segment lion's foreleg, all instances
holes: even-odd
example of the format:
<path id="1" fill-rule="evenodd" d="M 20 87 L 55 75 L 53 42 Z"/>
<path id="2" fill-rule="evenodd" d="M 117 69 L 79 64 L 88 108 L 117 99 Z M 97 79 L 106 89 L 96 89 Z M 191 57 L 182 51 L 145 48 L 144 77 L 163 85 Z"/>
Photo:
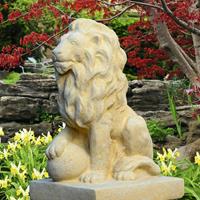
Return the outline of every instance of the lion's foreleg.
<path id="1" fill-rule="evenodd" d="M 108 125 L 98 124 L 97 124 L 92 127 L 90 138 L 90 147 L 91 165 L 91 169 L 94 170 L 99 170 L 106 171 L 107 168 L 108 170 L 109 164 L 110 146 L 111 145 L 110 132 L 110 128 Z"/>
<path id="2" fill-rule="evenodd" d="M 111 126 L 110 120 L 107 121 L 105 117 L 104 118 L 104 119 L 99 121 L 91 126 L 90 133 L 90 151 L 91 167 L 90 172 L 87 173 L 81 176 L 81 181 L 86 182 L 96 182 L 104 180 L 106 178 L 109 167 L 110 161 L 110 154 L 111 140 L 110 136 Z"/>

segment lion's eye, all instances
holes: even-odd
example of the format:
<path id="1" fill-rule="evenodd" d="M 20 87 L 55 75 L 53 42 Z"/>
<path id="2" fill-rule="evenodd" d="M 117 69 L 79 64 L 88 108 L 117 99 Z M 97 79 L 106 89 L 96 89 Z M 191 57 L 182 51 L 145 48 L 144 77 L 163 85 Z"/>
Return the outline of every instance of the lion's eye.
<path id="1" fill-rule="evenodd" d="M 71 44 L 74 45 L 78 45 L 76 41 L 71 41 Z"/>

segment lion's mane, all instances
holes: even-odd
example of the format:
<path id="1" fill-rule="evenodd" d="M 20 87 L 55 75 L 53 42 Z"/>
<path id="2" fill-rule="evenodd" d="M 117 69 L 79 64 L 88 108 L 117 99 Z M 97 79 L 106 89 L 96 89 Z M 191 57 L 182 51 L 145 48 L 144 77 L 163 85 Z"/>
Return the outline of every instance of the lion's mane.
<path id="1" fill-rule="evenodd" d="M 112 111 L 117 111 L 121 106 L 126 105 L 126 95 L 128 84 L 126 77 L 122 72 L 127 59 L 126 55 L 120 46 L 117 35 L 111 29 L 104 25 L 88 19 L 78 19 L 72 22 L 68 33 L 61 38 L 61 43 L 66 39 L 67 41 L 67 35 L 78 34 L 84 37 L 84 43 L 80 42 L 78 36 L 74 46 L 71 51 L 71 56 L 76 58 L 70 71 L 65 70 L 65 63 L 63 67 L 57 66 L 56 67 L 59 91 L 59 107 L 61 113 L 67 121 L 68 126 L 88 127 L 93 122 L 99 119 L 106 113 Z M 62 61 L 65 62 L 65 55 Z"/>

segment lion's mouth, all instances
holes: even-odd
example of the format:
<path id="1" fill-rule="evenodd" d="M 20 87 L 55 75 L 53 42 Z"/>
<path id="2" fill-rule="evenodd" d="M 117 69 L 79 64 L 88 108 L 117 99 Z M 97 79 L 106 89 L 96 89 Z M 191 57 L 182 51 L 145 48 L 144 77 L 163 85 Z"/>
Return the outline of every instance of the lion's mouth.
<path id="1" fill-rule="evenodd" d="M 70 70 L 72 69 L 73 63 L 72 61 L 66 61 L 62 62 L 58 61 L 54 61 L 54 63 L 53 63 L 55 68 L 59 74 L 64 74 Z"/>
<path id="2" fill-rule="evenodd" d="M 53 52 L 52 55 L 53 64 L 58 73 L 62 75 L 63 74 L 67 73 L 68 71 L 72 69 L 73 61 L 71 60 L 64 60 L 59 57 L 59 55 L 58 55 Z"/>

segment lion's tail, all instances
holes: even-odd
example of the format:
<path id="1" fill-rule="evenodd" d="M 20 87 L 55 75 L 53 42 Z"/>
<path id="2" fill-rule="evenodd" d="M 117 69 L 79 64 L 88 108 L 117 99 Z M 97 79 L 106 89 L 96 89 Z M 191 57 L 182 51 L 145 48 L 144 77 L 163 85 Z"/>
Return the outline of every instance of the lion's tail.
<path id="1" fill-rule="evenodd" d="M 126 171 L 130 171 L 135 172 L 136 170 L 140 170 L 144 171 L 148 174 L 152 176 L 156 176 L 160 174 L 160 169 L 158 165 L 150 158 L 145 156 L 137 155 L 133 156 L 128 156 L 123 158 L 116 163 L 114 169 L 115 172 Z"/>

